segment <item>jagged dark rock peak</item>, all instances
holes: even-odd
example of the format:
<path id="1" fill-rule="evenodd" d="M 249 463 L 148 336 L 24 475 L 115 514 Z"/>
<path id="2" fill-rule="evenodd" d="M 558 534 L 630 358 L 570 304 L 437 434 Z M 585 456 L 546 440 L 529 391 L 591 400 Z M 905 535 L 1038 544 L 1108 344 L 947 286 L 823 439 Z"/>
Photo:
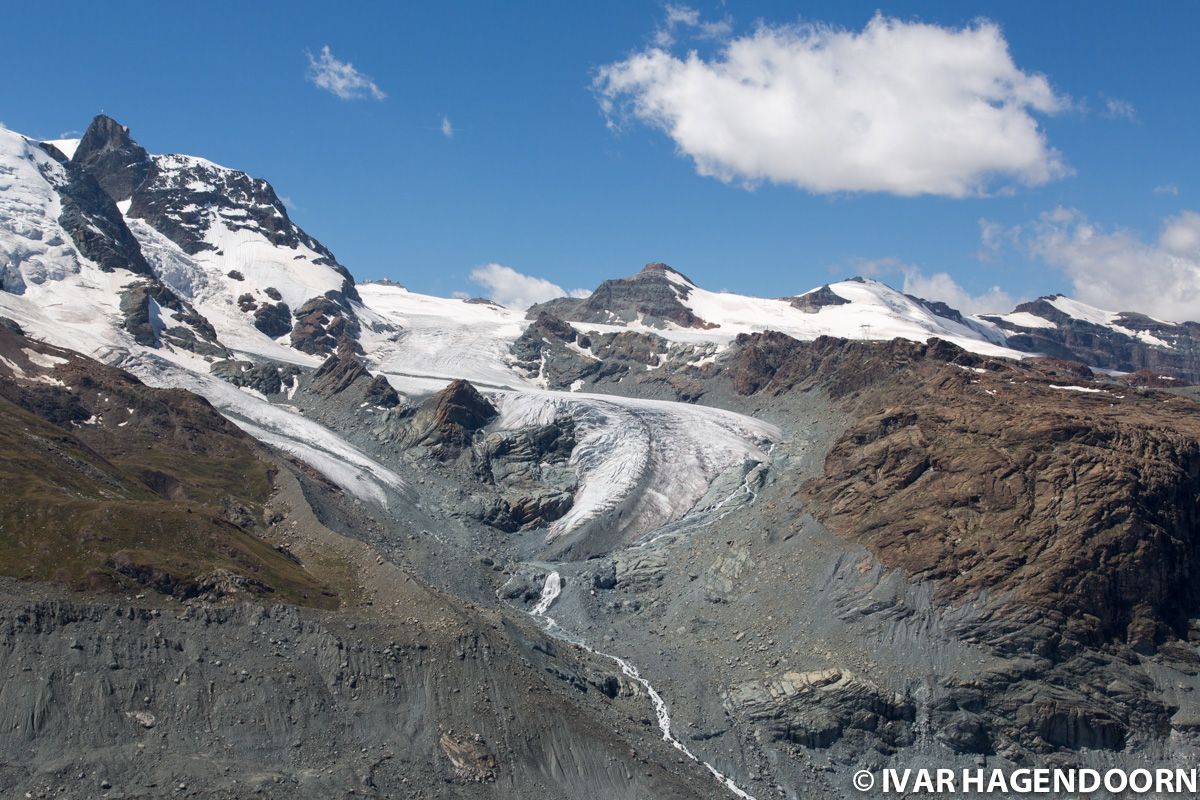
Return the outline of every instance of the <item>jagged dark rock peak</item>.
<path id="1" fill-rule="evenodd" d="M 93 119 L 81 140 L 71 160 L 72 164 L 90 174 L 113 200 L 118 202 L 129 199 L 153 170 L 153 164 L 147 151 L 133 140 L 127 127 L 104 115 L 99 115 Z"/>
<path id="2" fill-rule="evenodd" d="M 603 282 L 587 299 L 560 298 L 532 306 L 526 316 L 532 320 L 545 312 L 566 320 L 610 324 L 621 324 L 640 320 L 650 327 L 663 327 L 669 322 L 683 327 L 710 328 L 714 326 L 695 315 L 681 300 L 689 295 L 694 284 L 679 272 L 664 264 L 650 263 L 634 276 Z"/>
<path id="3" fill-rule="evenodd" d="M 1097 368 L 1131 372 L 1144 370 L 1181 379 L 1191 383 L 1200 382 L 1200 322 L 1171 323 L 1159 321 L 1140 313 L 1121 312 L 1112 323 L 1135 334 L 1127 335 L 1110 327 L 1074 317 L 1057 308 L 1050 301 L 1062 295 L 1052 295 L 1018 305 L 1013 311 L 1029 313 L 1053 323 L 1055 327 L 1028 328 L 998 316 L 983 316 L 1006 331 L 1008 346 L 1021 351 L 1043 353 L 1060 358 L 1076 360 Z M 1153 341 L 1138 337 L 1139 332 Z"/>
<path id="4" fill-rule="evenodd" d="M 240 171 L 219 167 L 204 160 L 172 155 L 151 156 L 132 139 L 128 128 L 102 114 L 93 120 L 70 162 L 91 175 L 114 201 L 130 200 L 129 216 L 144 220 L 191 255 L 214 246 L 203 238 L 211 223 L 210 212 L 215 211 L 232 230 L 255 230 L 276 246 L 294 248 L 302 244 L 320 255 L 316 262 L 332 267 L 343 276 L 342 296 L 359 301 L 352 276 L 325 246 L 291 222 L 287 210 L 268 182 Z"/>
<path id="5" fill-rule="evenodd" d="M 818 313 L 823 307 L 848 304 L 850 301 L 836 294 L 827 284 L 820 288 L 803 295 L 786 298 L 792 306 L 806 313 Z"/>
<path id="6" fill-rule="evenodd" d="M 67 159 L 58 149 L 47 143 L 40 143 L 40 147 L 63 165 L 67 180 L 56 179 L 52 182 L 61 199 L 62 207 L 58 221 L 68 233 L 83 255 L 93 261 L 105 272 L 121 269 L 148 276 L 152 272 L 137 243 L 112 199 L 92 173 Z"/>

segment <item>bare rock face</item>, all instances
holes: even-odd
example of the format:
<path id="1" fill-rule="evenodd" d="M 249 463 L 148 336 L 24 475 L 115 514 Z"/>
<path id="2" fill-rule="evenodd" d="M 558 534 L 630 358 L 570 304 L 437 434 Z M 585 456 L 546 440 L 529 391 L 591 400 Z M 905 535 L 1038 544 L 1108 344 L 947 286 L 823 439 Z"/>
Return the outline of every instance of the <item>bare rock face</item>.
<path id="1" fill-rule="evenodd" d="M 381 376 L 373 376 L 353 353 L 342 350 L 328 358 L 314 373 L 310 387 L 313 392 L 328 400 L 351 391 L 350 403 L 366 403 L 379 408 L 392 408 L 400 404 L 400 398 L 385 378 Z"/>
<path id="2" fill-rule="evenodd" d="M 169 344 L 203 355 L 226 357 L 229 353 L 217 340 L 216 331 L 206 318 L 154 277 L 127 285 L 121 297 L 120 309 L 124 317 L 124 327 L 138 343 L 152 347 Z"/>
<path id="3" fill-rule="evenodd" d="M 132 139 L 128 128 L 107 116 L 99 115 L 92 121 L 75 151 L 72 162 L 91 174 L 114 202 L 131 198 L 134 192 L 152 171 L 152 163 L 148 153 Z"/>
<path id="4" fill-rule="evenodd" d="M 731 382 L 744 392 L 816 388 L 842 399 L 858 420 L 827 454 L 824 475 L 801 489 L 830 527 L 868 545 L 886 563 L 919 578 L 936 581 L 947 599 L 971 596 L 985 590 L 1065 619 L 1065 634 L 1076 641 L 1095 644 L 1115 639 L 1143 649 L 1185 631 L 1187 614 L 1200 607 L 1200 595 L 1189 576 L 1200 562 L 1200 407 L 1183 397 L 1092 383 L 1078 367 L 1055 361 L 992 362 L 945 343 L 796 341 L 772 333 L 742 339 L 731 363 Z"/>
<path id="5" fill-rule="evenodd" d="M 826 454 L 821 474 L 796 487 L 794 498 L 833 532 L 868 549 L 881 563 L 932 589 L 932 602 L 941 609 L 979 608 L 954 625 L 954 635 L 988 651 L 997 661 L 968 680 L 950 680 L 933 709 L 940 742 L 957 753 L 996 753 L 1014 759 L 1064 750 L 1129 748 L 1181 729 L 1170 704 L 1134 665 L 1145 659 L 1194 675 L 1194 628 L 1200 600 L 1193 576 L 1200 564 L 1200 404 L 1176 394 L 1097 380 L 1085 365 L 1056 359 L 1001 361 L 970 355 L 947 343 L 796 341 L 771 333 L 741 339 L 725 364 L 731 388 L 765 398 L 798 392 L 821 392 L 852 420 Z"/>
<path id="6" fill-rule="evenodd" d="M 470 449 L 475 434 L 497 416 L 497 410 L 473 385 L 464 380 L 455 380 L 423 403 L 404 424 L 398 438 L 403 447 L 425 447 L 436 460 L 454 459 Z"/>
<path id="7" fill-rule="evenodd" d="M 299 370 L 295 365 L 264 362 L 256 364 L 252 362 L 231 359 L 213 362 L 210 366 L 211 373 L 237 386 L 253 389 L 267 396 L 278 394 L 286 387 L 291 387 L 298 378 Z"/>
<path id="8" fill-rule="evenodd" d="M 357 339 L 360 328 L 358 321 L 345 297 L 330 291 L 324 296 L 311 299 L 295 311 L 295 324 L 291 331 L 291 345 L 297 349 L 310 354 L 324 355 L 336 351 L 342 338 Z"/>
<path id="9" fill-rule="evenodd" d="M 107 272 L 122 268 L 140 275 L 152 276 L 152 271 L 137 243 L 112 199 L 105 191 L 95 176 L 77 163 L 64 162 L 68 181 L 56 187 L 62 203 L 59 222 L 70 235 L 81 253 Z"/>
<path id="10" fill-rule="evenodd" d="M 254 324 L 257 329 L 272 338 L 277 338 L 288 334 L 292 329 L 291 311 L 286 303 L 280 302 L 275 304 L 264 303 L 254 310 Z"/>
<path id="11" fill-rule="evenodd" d="M 513 344 L 510 349 L 519 367 L 530 377 L 541 379 L 551 388 L 568 389 L 586 383 L 617 382 L 632 372 L 660 366 L 664 361 L 668 346 L 661 337 L 637 331 L 623 331 L 603 333 L 583 333 L 570 324 L 548 312 L 542 312 Z"/>
<path id="12" fill-rule="evenodd" d="M 913 742 L 912 724 L 915 719 L 915 705 L 907 699 L 891 694 L 845 670 L 827 669 L 813 672 L 787 672 L 774 679 L 741 684 L 731 688 L 725 697 L 725 706 L 730 715 L 740 715 L 765 731 L 769 738 L 776 741 L 788 741 L 810 748 L 827 748 L 849 733 L 878 740 L 883 746 L 896 747 Z"/>
<path id="13" fill-rule="evenodd" d="M 714 326 L 696 316 L 681 300 L 689 295 L 694 284 L 682 274 L 662 263 L 650 263 L 634 276 L 604 282 L 586 299 L 560 298 L 530 307 L 528 317 L 534 320 L 545 311 L 563 319 L 597 323 L 618 324 L 640 320 L 643 324 L 653 327 L 663 327 L 669 322 L 683 327 L 710 328 Z"/>
<path id="14" fill-rule="evenodd" d="M 791 306 L 807 313 L 818 313 L 823 307 L 848 304 L 850 301 L 836 294 L 827 284 L 818 289 L 799 296 L 787 298 Z"/>
<path id="15" fill-rule="evenodd" d="M 476 475 L 485 486 L 494 487 L 497 494 L 487 501 L 479 519 L 495 528 L 510 532 L 544 527 L 565 514 L 573 506 L 576 478 L 567 463 L 576 443 L 573 421 L 567 418 L 544 425 L 512 431 L 491 433 L 475 445 L 472 455 Z"/>

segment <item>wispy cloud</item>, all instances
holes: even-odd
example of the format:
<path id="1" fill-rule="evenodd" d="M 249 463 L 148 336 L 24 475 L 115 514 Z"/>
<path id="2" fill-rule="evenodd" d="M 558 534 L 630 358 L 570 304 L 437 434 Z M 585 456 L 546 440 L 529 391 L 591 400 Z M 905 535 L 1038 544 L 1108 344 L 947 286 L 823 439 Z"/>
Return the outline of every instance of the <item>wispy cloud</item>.
<path id="1" fill-rule="evenodd" d="M 1153 192 L 1154 195 L 1177 197 L 1180 193 L 1180 189 L 1178 185 L 1173 183 L 1166 183 L 1154 187 Z"/>
<path id="2" fill-rule="evenodd" d="M 535 304 L 563 296 L 586 297 L 591 293 L 583 289 L 576 289 L 569 292 L 549 280 L 524 274 L 504 265 L 490 263 L 471 270 L 470 280 L 484 289 L 489 299 L 509 308 L 523 309 Z"/>
<path id="3" fill-rule="evenodd" d="M 342 100 L 349 100 L 371 98 L 380 102 L 387 96 L 370 77 L 358 71 L 350 62 L 337 59 L 332 53 L 329 46 L 325 45 L 316 57 L 310 52 L 306 53 L 309 64 L 307 77 L 314 85 L 331 93 Z"/>
<path id="4" fill-rule="evenodd" d="M 668 47 L 674 44 L 678 33 L 685 31 L 689 38 L 702 39 L 723 39 L 732 33 L 732 22 L 728 17 L 717 21 L 704 21 L 697 10 L 685 5 L 668 4 L 665 9 L 666 13 L 664 24 L 655 32 L 654 43 L 661 47 Z"/>
<path id="5" fill-rule="evenodd" d="M 453 138 L 455 134 L 455 129 L 450 119 L 445 115 L 443 115 L 441 121 L 440 129 L 442 134 L 447 138 Z"/>
<path id="6" fill-rule="evenodd" d="M 1111 119 L 1122 119 L 1130 121 L 1137 121 L 1137 111 L 1133 104 L 1125 100 L 1111 97 L 1103 97 L 1104 103 L 1104 107 L 1101 113 L 1105 117 Z"/>
<path id="7" fill-rule="evenodd" d="M 1036 186 L 1070 173 L 1060 153 L 1049 145 L 1035 115 L 1059 113 L 1072 107 L 1070 99 L 1057 93 L 1044 75 L 1022 71 L 1014 62 L 1000 27 L 984 19 L 958 29 L 876 15 L 861 32 L 824 25 L 760 25 L 746 36 L 721 35 L 720 51 L 710 57 L 694 50 L 678 55 L 666 49 L 676 30 L 701 23 L 692 9 L 670 7 L 665 32 L 657 44 L 599 69 L 593 88 L 612 127 L 629 117 L 665 132 L 701 174 L 749 188 L 763 182 L 792 185 L 814 193 L 863 192 L 960 197 L 988 193 L 999 181 Z"/>

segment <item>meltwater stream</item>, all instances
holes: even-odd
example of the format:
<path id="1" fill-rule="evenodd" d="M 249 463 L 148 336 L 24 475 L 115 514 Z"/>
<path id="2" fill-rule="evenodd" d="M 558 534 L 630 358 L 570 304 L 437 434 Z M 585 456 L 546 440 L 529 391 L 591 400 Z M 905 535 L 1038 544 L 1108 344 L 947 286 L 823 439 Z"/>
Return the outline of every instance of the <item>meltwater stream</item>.
<path id="1" fill-rule="evenodd" d="M 707 762 L 700 759 L 672 734 L 671 721 L 666 703 L 648 680 L 642 677 L 636 667 L 619 657 L 595 649 L 575 637 L 568 635 L 547 612 L 561 592 L 562 586 L 561 576 L 556 570 L 547 575 L 539 600 L 530 612 L 532 616 L 544 622 L 548 633 L 578 646 L 589 652 L 606 658 L 616 663 L 624 675 L 640 684 L 646 691 L 654 707 L 658 724 L 665 740 L 685 756 L 704 767 L 727 789 L 742 800 L 757 800 L 736 785 L 733 780 Z"/>

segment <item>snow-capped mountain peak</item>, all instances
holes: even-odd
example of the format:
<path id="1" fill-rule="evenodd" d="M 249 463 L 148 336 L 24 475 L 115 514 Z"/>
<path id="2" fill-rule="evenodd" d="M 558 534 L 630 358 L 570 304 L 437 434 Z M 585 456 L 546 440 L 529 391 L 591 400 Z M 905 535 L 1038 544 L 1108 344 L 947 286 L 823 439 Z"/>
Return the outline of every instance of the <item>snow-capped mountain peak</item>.
<path id="1" fill-rule="evenodd" d="M 127 127 L 104 115 L 94 119 L 81 139 L 39 143 L 6 131 L 2 168 L 19 178 L 20 192 L 5 194 L 7 235 L 0 244 L 10 255 L 4 262 L 3 287 L 11 292 L 50 280 L 66 280 L 81 297 L 71 306 L 0 297 L 6 312 L 48 337 L 71 336 L 83 308 L 103 308 L 117 329 L 102 336 L 98 347 L 121 350 L 135 344 L 161 346 L 164 332 L 177 331 L 172 344 L 202 355 L 220 355 L 230 350 L 294 361 L 331 353 L 341 340 L 357 340 L 360 303 L 352 276 L 321 243 L 295 225 L 269 183 L 197 156 L 152 154 L 135 141 Z M 40 252 L 69 241 L 75 246 L 50 258 L 40 257 Z M 40 210 L 34 223 L 31 211 L 16 208 L 22 204 Z M 91 277 L 96 272 L 116 275 L 102 280 Z M 66 285 L 54 287 L 59 295 L 69 290 Z M 134 282 L 125 272 L 143 276 Z"/>

